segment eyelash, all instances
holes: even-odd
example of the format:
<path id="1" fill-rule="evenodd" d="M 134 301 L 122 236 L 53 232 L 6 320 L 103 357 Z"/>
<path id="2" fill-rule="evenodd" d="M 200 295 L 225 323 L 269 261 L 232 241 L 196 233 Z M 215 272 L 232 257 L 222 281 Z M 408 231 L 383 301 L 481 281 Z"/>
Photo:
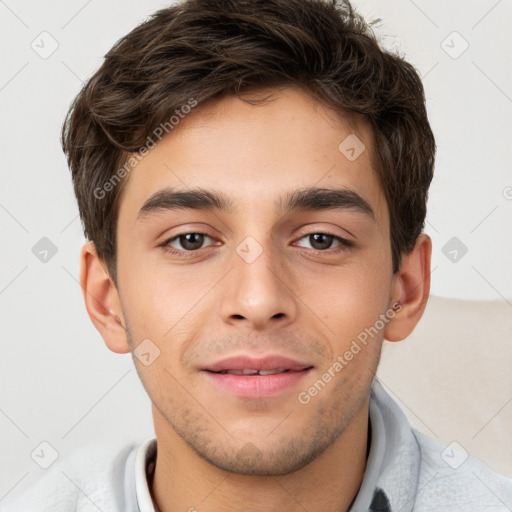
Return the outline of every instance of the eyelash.
<path id="1" fill-rule="evenodd" d="M 191 234 L 203 235 L 212 239 L 214 238 L 206 233 L 197 231 L 188 232 L 180 233 L 164 241 L 160 246 L 165 252 L 182 259 L 193 257 L 194 253 L 198 253 L 202 249 L 192 250 L 179 250 L 169 247 L 168 244 L 178 239 L 179 237 Z M 316 231 L 304 234 L 297 240 L 301 240 L 306 237 L 316 234 L 322 234 L 334 237 L 334 239 L 340 242 L 340 245 L 331 252 L 330 249 L 325 250 L 309 249 L 309 251 L 315 254 L 337 254 L 345 251 L 353 247 L 354 243 L 351 241 L 334 234 L 327 231 Z"/>

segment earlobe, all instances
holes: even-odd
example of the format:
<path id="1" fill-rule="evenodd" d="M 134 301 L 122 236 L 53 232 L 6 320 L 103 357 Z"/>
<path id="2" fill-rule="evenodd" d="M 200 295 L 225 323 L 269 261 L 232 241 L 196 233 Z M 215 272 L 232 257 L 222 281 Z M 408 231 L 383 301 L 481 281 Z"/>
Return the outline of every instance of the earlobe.
<path id="1" fill-rule="evenodd" d="M 104 263 L 98 256 L 93 242 L 87 242 L 82 246 L 80 258 L 80 282 L 87 312 L 96 328 L 100 333 L 109 349 L 117 353 L 128 353 L 130 349 L 127 338 L 120 300 L 117 290 L 106 270 Z"/>
<path id="2" fill-rule="evenodd" d="M 409 254 L 403 255 L 401 267 L 394 277 L 392 300 L 390 307 L 398 301 L 401 307 L 396 310 L 392 320 L 388 323 L 384 332 L 384 338 L 389 341 L 401 341 L 410 335 L 421 318 L 427 303 L 430 291 L 430 268 L 432 245 L 430 237 L 425 234 L 421 234 L 416 242 L 415 246 Z"/>

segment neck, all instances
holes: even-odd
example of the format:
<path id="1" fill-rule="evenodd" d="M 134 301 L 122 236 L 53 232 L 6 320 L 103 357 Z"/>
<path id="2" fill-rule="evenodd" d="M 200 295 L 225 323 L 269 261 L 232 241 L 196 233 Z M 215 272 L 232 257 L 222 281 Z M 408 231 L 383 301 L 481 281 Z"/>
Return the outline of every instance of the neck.
<path id="1" fill-rule="evenodd" d="M 168 512 L 179 510 L 194 512 L 233 512 L 249 508 L 254 512 L 297 512 L 320 510 L 324 512 L 346 512 L 357 494 L 365 472 L 368 436 L 368 417 L 369 403 L 368 398 L 337 439 L 314 460 L 301 469 L 287 475 L 267 476 L 241 475 L 220 469 L 197 455 L 170 427 L 153 405 L 153 412 L 157 444 L 157 460 L 151 490 L 157 511 Z"/>

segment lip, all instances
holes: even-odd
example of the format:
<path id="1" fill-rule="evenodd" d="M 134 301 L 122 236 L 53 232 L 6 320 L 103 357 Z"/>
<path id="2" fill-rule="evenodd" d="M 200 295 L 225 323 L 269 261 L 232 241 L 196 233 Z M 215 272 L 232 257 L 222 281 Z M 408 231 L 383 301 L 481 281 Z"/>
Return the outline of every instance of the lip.
<path id="1" fill-rule="evenodd" d="M 300 371 L 313 366 L 310 364 L 297 361 L 293 359 L 278 355 L 269 355 L 262 358 L 256 358 L 244 355 L 240 355 L 223 359 L 209 365 L 202 369 L 216 372 L 224 370 L 240 370 L 245 369 L 268 370 L 279 368 L 294 371 Z"/>
<path id="2" fill-rule="evenodd" d="M 313 365 L 277 355 L 270 355 L 263 358 L 255 358 L 241 355 L 221 360 L 209 365 L 201 371 L 210 383 L 222 391 L 226 391 L 245 398 L 259 398 L 275 396 L 298 385 L 302 380 L 308 376 L 313 369 Z M 286 371 L 281 373 L 266 375 L 243 375 L 214 373 L 224 370 L 241 370 L 245 369 L 260 370 L 269 370 L 278 368 Z"/>

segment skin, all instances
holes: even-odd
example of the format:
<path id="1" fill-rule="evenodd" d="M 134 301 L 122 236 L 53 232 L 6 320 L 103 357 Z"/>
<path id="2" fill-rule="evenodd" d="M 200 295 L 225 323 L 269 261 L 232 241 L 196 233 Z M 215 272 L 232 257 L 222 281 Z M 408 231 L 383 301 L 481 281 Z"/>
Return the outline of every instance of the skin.
<path id="1" fill-rule="evenodd" d="M 159 452 L 151 492 L 159 510 L 236 511 L 324 511 L 347 510 L 357 493 L 365 471 L 370 387 L 378 364 L 383 338 L 397 342 L 410 334 L 422 315 L 429 295 L 431 239 L 423 233 L 397 273 L 392 273 L 388 208 L 372 162 L 372 133 L 362 119 L 345 120 L 297 88 L 273 90 L 273 101 L 253 106 L 233 96 L 198 106 L 132 170 L 124 186 L 118 221 L 117 289 L 90 241 L 81 251 L 81 279 L 87 311 L 109 349 L 120 354 L 132 351 L 146 338 L 159 348 L 161 354 L 147 367 L 134 357 L 136 368 L 153 405 L 152 411 Z M 272 352 L 310 363 L 315 368 L 296 386 L 268 398 L 240 398 L 211 384 L 199 368 L 233 354 L 267 355 Z M 360 194 L 374 209 L 374 218 L 356 210 L 275 212 L 275 201 L 301 187 L 347 188 Z M 138 219 L 139 209 L 153 193 L 168 186 L 186 190 L 198 187 L 224 192 L 233 201 L 234 211 L 166 210 Z M 299 403 L 297 394 L 310 388 L 359 335 L 398 301 L 403 305 L 398 313 L 308 404 Z M 164 251 L 161 243 L 182 233 L 204 233 L 208 234 L 185 259 Z M 338 149 L 340 142 L 354 132 L 367 148 L 355 161 L 349 161 Z M 249 264 L 235 250 L 248 235 L 255 239 L 263 252 Z M 335 239 L 323 246 L 307 235 L 326 232 L 354 242 L 346 248 Z M 181 238 L 167 244 L 177 251 L 188 252 Z"/>

